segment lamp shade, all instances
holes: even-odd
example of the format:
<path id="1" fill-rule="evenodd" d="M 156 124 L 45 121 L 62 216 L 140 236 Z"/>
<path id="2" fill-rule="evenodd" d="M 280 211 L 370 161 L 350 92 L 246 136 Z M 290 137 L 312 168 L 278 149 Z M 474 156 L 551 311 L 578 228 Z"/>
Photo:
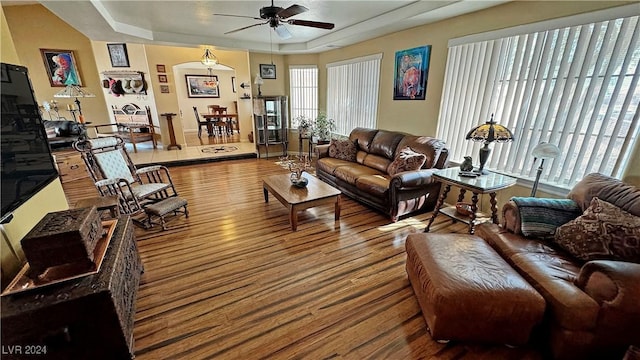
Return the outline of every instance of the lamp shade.
<path id="1" fill-rule="evenodd" d="M 539 144 L 532 150 L 532 154 L 534 158 L 547 159 L 554 159 L 558 157 L 561 153 L 560 149 L 556 145 L 544 142 Z"/>
<path id="2" fill-rule="evenodd" d="M 479 125 L 470 130 L 466 135 L 466 139 L 478 142 L 506 142 L 513 141 L 514 137 L 511 131 L 503 125 L 497 124 L 494 122 L 493 113 L 490 120 L 484 124 Z"/>
<path id="3" fill-rule="evenodd" d="M 201 58 L 201 63 L 207 67 L 211 67 L 217 64 L 218 64 L 218 60 L 216 56 L 212 53 L 210 49 L 205 49 L 205 52 Z"/>
<path id="4" fill-rule="evenodd" d="M 59 98 L 88 98 L 95 97 L 95 95 L 87 91 L 83 90 L 80 86 L 76 85 L 68 85 L 63 89 L 52 96 Z"/>
<path id="5" fill-rule="evenodd" d="M 262 77 L 258 74 L 257 74 L 254 80 L 254 84 L 259 85 L 263 85 L 264 83 L 264 81 Z"/>

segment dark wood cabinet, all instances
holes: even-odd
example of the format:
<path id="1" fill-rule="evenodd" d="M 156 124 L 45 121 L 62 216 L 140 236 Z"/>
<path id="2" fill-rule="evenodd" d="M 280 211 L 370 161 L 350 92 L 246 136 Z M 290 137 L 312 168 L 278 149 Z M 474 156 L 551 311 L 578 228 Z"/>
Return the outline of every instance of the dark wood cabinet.
<path id="1" fill-rule="evenodd" d="M 1 319 L 2 359 L 12 359 L 35 358 L 38 354 L 47 359 L 124 359 L 133 358 L 133 331 L 135 304 L 142 266 L 134 236 L 134 227 L 129 217 L 121 217 L 117 223 L 99 271 L 79 278 L 26 291 L 3 295 L 1 299 L 2 314 Z M 26 351 L 32 351 L 34 355 L 26 356 Z M 43 348 L 47 354 L 42 353 Z"/>

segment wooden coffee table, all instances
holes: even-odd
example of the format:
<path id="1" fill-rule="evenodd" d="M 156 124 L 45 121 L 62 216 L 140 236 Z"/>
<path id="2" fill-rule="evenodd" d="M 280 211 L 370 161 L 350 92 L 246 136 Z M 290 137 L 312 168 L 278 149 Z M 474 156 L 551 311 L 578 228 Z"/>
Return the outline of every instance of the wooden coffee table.
<path id="1" fill-rule="evenodd" d="M 263 179 L 263 187 L 265 202 L 268 202 L 268 194 L 269 192 L 279 200 L 284 205 L 289 208 L 289 220 L 293 231 L 297 231 L 297 213 L 298 211 L 325 204 L 335 203 L 335 221 L 339 220 L 340 216 L 340 199 L 341 191 L 304 172 L 303 176 L 308 179 L 308 185 L 304 188 L 299 188 L 291 184 L 289 173 L 269 176 Z"/>

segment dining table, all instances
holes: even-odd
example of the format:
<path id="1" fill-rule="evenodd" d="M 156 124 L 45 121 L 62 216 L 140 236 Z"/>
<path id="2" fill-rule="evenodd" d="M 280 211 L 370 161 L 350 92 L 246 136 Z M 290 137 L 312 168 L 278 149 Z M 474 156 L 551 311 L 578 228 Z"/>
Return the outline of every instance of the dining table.
<path id="1" fill-rule="evenodd" d="M 225 129 L 224 133 L 229 134 L 233 134 L 233 128 L 232 123 L 233 119 L 237 120 L 238 116 L 237 114 L 229 113 L 204 113 L 200 114 L 203 118 L 207 120 L 207 129 L 209 136 L 214 136 L 214 126 L 217 126 L 219 129 L 219 134 L 222 135 L 223 133 L 222 129 Z"/>

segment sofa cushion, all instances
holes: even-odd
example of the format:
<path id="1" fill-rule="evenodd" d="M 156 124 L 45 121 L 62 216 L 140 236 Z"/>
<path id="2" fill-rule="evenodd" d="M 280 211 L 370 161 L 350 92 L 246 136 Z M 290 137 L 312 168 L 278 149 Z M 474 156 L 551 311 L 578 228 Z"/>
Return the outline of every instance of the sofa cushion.
<path id="1" fill-rule="evenodd" d="M 604 259 L 625 261 L 640 263 L 640 218 L 629 213 L 616 206 L 598 198 L 594 197 L 589 208 L 585 211 L 583 215 L 558 228 L 555 235 L 555 241 L 574 256 L 585 261 Z"/>
<path id="2" fill-rule="evenodd" d="M 329 157 L 318 159 L 316 166 L 317 170 L 321 170 L 329 174 L 334 175 L 335 169 L 342 166 L 351 166 L 355 163 L 344 160 Z"/>
<path id="3" fill-rule="evenodd" d="M 358 149 L 368 153 L 370 152 L 370 145 L 374 137 L 378 131 L 377 129 L 359 128 L 354 128 L 350 134 L 349 139 L 357 145 Z"/>
<path id="4" fill-rule="evenodd" d="M 414 151 L 410 148 L 405 146 L 396 156 L 392 163 L 387 167 L 387 172 L 391 177 L 400 172 L 419 170 L 424 164 L 426 160 L 426 155 Z"/>
<path id="5" fill-rule="evenodd" d="M 383 130 L 379 130 L 373 139 L 369 148 L 369 153 L 381 156 L 386 158 L 390 160 L 394 159 L 394 155 L 398 144 L 405 136 L 405 134 Z"/>
<path id="6" fill-rule="evenodd" d="M 636 216 L 640 216 L 640 189 L 632 185 L 627 184 L 618 179 L 597 173 L 593 173 L 586 176 L 572 188 L 567 197 L 575 201 L 584 211 L 590 206 L 592 198 L 597 197 L 626 211 Z"/>
<path id="7" fill-rule="evenodd" d="M 357 149 L 355 143 L 348 139 L 332 139 L 328 151 L 329 157 L 335 158 L 348 161 L 355 162 Z"/>
<path id="8" fill-rule="evenodd" d="M 367 154 L 363 160 L 362 165 L 375 169 L 381 173 L 387 173 L 387 168 L 392 161 L 383 156 L 372 154 Z"/>
<path id="9" fill-rule="evenodd" d="M 350 166 L 341 166 L 336 168 L 334 172 L 334 176 L 338 179 L 342 180 L 350 184 L 355 185 L 358 178 L 363 176 L 370 175 L 385 175 L 382 173 L 372 168 L 365 166 L 351 163 L 353 164 Z"/>
<path id="10" fill-rule="evenodd" d="M 361 176 L 356 179 L 356 187 L 361 190 L 369 194 L 371 194 L 379 198 L 386 198 L 388 194 L 390 180 L 388 176 L 377 174 L 373 175 L 367 175 Z"/>
<path id="11" fill-rule="evenodd" d="M 552 237 L 556 228 L 576 218 L 582 214 L 582 211 L 574 201 L 570 199 L 556 199 L 528 197 L 512 197 L 511 201 L 514 201 L 520 214 L 520 229 L 523 235 L 529 237 Z"/>

